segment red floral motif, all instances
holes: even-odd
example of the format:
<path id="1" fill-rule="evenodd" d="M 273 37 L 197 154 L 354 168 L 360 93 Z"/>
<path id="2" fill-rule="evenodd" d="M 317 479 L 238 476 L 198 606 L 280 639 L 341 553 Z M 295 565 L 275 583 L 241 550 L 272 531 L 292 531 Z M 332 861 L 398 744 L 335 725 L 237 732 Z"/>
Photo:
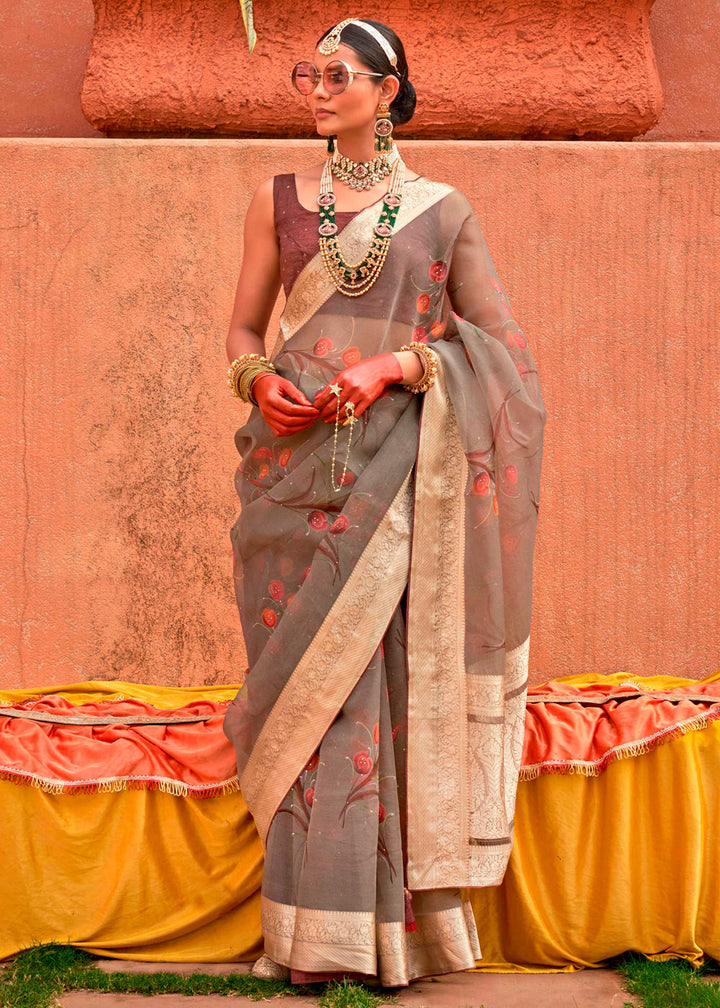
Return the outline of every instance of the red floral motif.
<path id="1" fill-rule="evenodd" d="M 412 341 L 417 342 L 427 342 L 427 333 L 425 327 L 419 326 L 413 329 L 412 336 Z"/>
<path id="2" fill-rule="evenodd" d="M 369 774 L 373 767 L 373 761 L 368 751 L 364 750 L 355 754 L 353 758 L 353 765 L 356 773 L 363 775 Z"/>
<path id="3" fill-rule="evenodd" d="M 518 475 L 518 471 L 516 465 L 510 465 L 505 468 L 505 474 L 506 478 L 510 483 L 515 484 L 517 483 Z"/>
<path id="4" fill-rule="evenodd" d="M 267 608 L 262 611 L 261 617 L 264 624 L 271 629 L 275 627 L 277 623 L 277 615 L 274 610 Z"/>
<path id="5" fill-rule="evenodd" d="M 373 728 L 373 732 L 372 733 L 375 744 L 379 744 L 379 723 L 376 723 Z"/>
<path id="6" fill-rule="evenodd" d="M 430 335 L 437 339 L 441 337 L 445 331 L 445 324 L 438 321 L 434 321 L 430 328 Z"/>
<path id="7" fill-rule="evenodd" d="M 289 462 L 292 455 L 292 449 L 286 448 L 281 451 L 279 458 L 279 465 L 284 468 Z"/>
<path id="8" fill-rule="evenodd" d="M 447 264 L 443 261 L 435 261 L 430 265 L 429 272 L 429 277 L 432 282 L 440 282 L 444 280 L 447 274 Z"/>
<path id="9" fill-rule="evenodd" d="M 473 480 L 473 494 L 478 495 L 485 495 L 488 493 L 490 485 L 490 480 L 488 472 L 482 472 Z"/>
<path id="10" fill-rule="evenodd" d="M 273 599 L 280 600 L 284 597 L 284 587 L 281 581 L 275 580 L 269 583 L 269 592 Z"/>
<path id="11" fill-rule="evenodd" d="M 258 459 L 272 459 L 272 454 L 271 449 L 267 447 L 260 447 L 262 448 L 255 449 L 252 454 L 252 457 Z"/>
<path id="12" fill-rule="evenodd" d="M 261 481 L 268 477 L 270 470 L 268 463 L 263 463 L 259 468 L 258 473 L 258 477 Z"/>
<path id="13" fill-rule="evenodd" d="M 351 485 L 354 481 L 355 477 L 353 473 L 348 471 L 343 475 L 339 475 L 336 482 L 340 485 L 345 486 Z"/>
<path id="14" fill-rule="evenodd" d="M 340 514 L 331 525 L 329 530 L 331 534 L 339 534 L 344 532 L 349 526 L 349 518 L 344 514 Z"/>
<path id="15" fill-rule="evenodd" d="M 316 356 L 325 357 L 329 351 L 333 349 L 333 343 L 326 337 L 321 337 L 316 343 L 314 347 L 314 352 Z"/>
<path id="16" fill-rule="evenodd" d="M 319 753 L 316 751 L 311 757 L 304 769 L 304 772 L 311 772 L 316 769 L 319 764 Z"/>
<path id="17" fill-rule="evenodd" d="M 424 292 L 417 297 L 416 307 L 418 314 L 425 314 L 429 310 L 431 302 L 429 294 Z"/>
<path id="18" fill-rule="evenodd" d="M 361 353 L 358 347 L 352 346 L 343 353 L 341 358 L 344 364 L 348 366 L 358 362 L 361 358 Z"/>
<path id="19" fill-rule="evenodd" d="M 315 787 L 310 787 L 305 790 L 304 797 L 307 804 L 310 808 L 313 804 L 315 795 Z"/>
<path id="20" fill-rule="evenodd" d="M 527 347 L 527 343 L 522 333 L 517 331 L 514 335 L 515 335 L 515 344 L 518 349 L 522 350 Z"/>
<path id="21" fill-rule="evenodd" d="M 313 510 L 308 517 L 308 522 L 311 527 L 317 530 L 325 530 L 328 526 L 328 519 L 324 512 L 317 510 Z"/>
<path id="22" fill-rule="evenodd" d="M 378 813 L 378 819 L 381 824 L 386 818 L 386 810 L 383 804 L 379 802 Z"/>

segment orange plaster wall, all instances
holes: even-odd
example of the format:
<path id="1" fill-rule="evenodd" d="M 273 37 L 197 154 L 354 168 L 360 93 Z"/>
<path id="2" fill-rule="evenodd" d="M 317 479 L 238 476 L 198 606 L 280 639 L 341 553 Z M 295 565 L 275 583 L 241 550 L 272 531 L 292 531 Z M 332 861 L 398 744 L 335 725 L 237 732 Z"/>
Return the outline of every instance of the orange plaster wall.
<path id="1" fill-rule="evenodd" d="M 0 305 L 5 379 L 0 384 L 3 492 L 0 496 L 0 687 L 114 678 L 179 685 L 238 681 L 244 660 L 232 585 L 229 529 L 236 517 L 234 432 L 245 415 L 225 385 L 224 344 L 241 257 L 243 219 L 252 190 L 263 177 L 309 164 L 322 154 L 319 142 L 246 141 L 0 140 L 0 263 Z M 717 421 L 720 242 L 720 144 L 406 142 L 401 148 L 410 167 L 463 189 L 473 203 L 514 309 L 536 355 L 548 412 L 535 574 L 530 663 L 533 681 L 579 672 L 666 673 L 701 677 L 720 668 L 717 605 L 720 588 Z"/>
<path id="2" fill-rule="evenodd" d="M 41 0 L 19 0 L 3 4 L 0 10 L 0 136 L 100 136 L 81 114 L 80 95 L 93 25 L 92 0 L 65 0 L 60 4 L 49 4 Z M 650 19 L 651 35 L 666 104 L 659 122 L 641 140 L 720 140 L 720 102 L 716 101 L 720 88 L 720 8 L 716 0 L 655 0 Z"/>
<path id="3" fill-rule="evenodd" d="M 80 95 L 91 39 L 94 17 L 92 0 L 61 0 L 55 3 L 44 0 L 4 0 L 0 8 L 0 136 L 45 136 L 76 137 L 101 135 L 85 118 L 81 110 Z"/>

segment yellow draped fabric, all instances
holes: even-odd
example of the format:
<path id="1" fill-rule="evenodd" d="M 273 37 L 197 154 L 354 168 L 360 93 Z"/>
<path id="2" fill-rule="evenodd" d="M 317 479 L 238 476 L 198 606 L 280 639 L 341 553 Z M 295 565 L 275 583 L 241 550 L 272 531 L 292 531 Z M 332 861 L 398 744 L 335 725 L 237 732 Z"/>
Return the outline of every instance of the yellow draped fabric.
<path id="1" fill-rule="evenodd" d="M 471 891 L 484 959 L 480 968 L 501 971 L 575 968 L 596 964 L 630 948 L 647 954 L 676 955 L 699 961 L 704 954 L 720 958 L 720 908 L 717 855 L 720 838 L 720 722 L 713 722 L 644 754 L 612 764 L 599 776 L 549 775 L 519 782 L 515 842 L 506 878 L 500 887 Z M 0 958 L 37 942 L 66 941 L 91 952 L 121 959 L 174 962 L 251 960 L 261 949 L 259 890 L 263 859 L 257 835 L 238 792 L 199 800 L 145 789 L 91 794 L 50 794 L 31 786 L 0 780 L 3 819 L 0 884 Z M 175 707 L 201 696 L 230 700 L 237 687 L 176 690 L 116 682 L 108 685 L 107 700 L 116 689 L 160 707 Z M 74 703 L 97 700 L 101 682 L 61 688 Z M 0 693 L 0 704 L 42 694 L 51 688 Z"/>

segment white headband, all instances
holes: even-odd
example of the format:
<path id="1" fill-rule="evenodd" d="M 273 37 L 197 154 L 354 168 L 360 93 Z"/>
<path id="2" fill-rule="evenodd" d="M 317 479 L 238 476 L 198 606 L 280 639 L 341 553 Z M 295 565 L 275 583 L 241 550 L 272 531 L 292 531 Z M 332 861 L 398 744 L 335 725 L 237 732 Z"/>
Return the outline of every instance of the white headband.
<path id="1" fill-rule="evenodd" d="M 329 55 L 336 51 L 340 43 L 340 36 L 344 27 L 349 24 L 357 25 L 369 33 L 382 48 L 394 69 L 398 73 L 397 62 L 397 56 L 387 40 L 375 27 L 360 20 L 349 18 L 336 25 L 320 44 L 318 48 L 323 55 Z"/>

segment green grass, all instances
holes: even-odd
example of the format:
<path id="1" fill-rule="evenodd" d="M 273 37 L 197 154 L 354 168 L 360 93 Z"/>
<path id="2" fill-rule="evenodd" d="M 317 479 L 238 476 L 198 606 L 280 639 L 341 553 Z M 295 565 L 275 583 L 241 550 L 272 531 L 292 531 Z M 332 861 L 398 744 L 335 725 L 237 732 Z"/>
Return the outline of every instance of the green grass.
<path id="1" fill-rule="evenodd" d="M 130 973 L 107 973 L 95 966 L 95 956 L 67 944 L 47 943 L 30 947 L 9 960 L 0 974 L 0 1007 L 5 1008 L 49 1008 L 54 999 L 71 990 L 90 990 L 102 993 L 136 993 L 146 995 L 174 993 L 183 995 L 234 994 L 258 1000 L 301 994 L 322 997 L 319 1008 L 375 1008 L 393 998 L 375 994 L 362 984 L 348 981 L 303 988 L 283 981 L 260 980 L 245 974 L 222 976 L 198 973 L 187 976 L 164 972 L 142 974 Z"/>
<path id="2" fill-rule="evenodd" d="M 635 954 L 627 954 L 612 964 L 623 975 L 630 994 L 641 996 L 645 1008 L 720 1008 L 720 977 L 717 973 L 717 964 L 710 962 L 696 969 L 684 960 L 654 961 Z"/>

